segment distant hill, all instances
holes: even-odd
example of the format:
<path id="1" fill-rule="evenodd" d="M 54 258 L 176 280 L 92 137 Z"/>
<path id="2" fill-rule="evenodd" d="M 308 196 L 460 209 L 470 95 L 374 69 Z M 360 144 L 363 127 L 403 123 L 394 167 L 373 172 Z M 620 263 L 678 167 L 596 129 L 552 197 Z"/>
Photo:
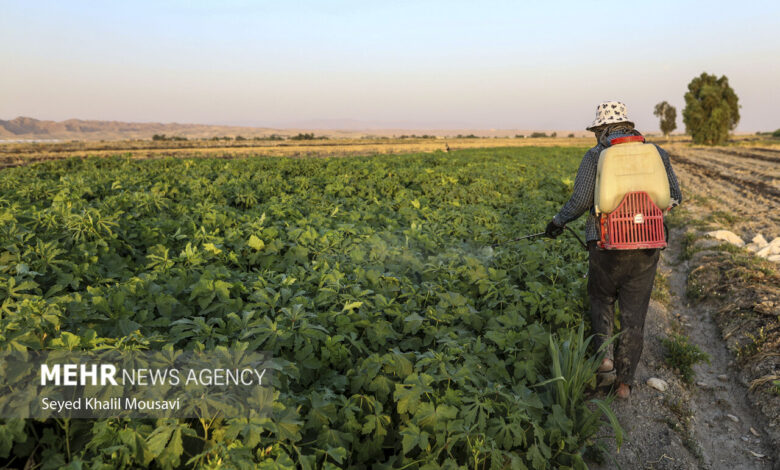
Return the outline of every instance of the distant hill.
<path id="1" fill-rule="evenodd" d="M 443 136 L 474 135 L 481 137 L 512 137 L 518 134 L 529 136 L 534 131 L 515 129 L 492 129 L 488 130 L 460 129 L 419 129 L 399 128 L 381 127 L 377 124 L 343 120 L 300 122 L 292 128 L 276 128 L 167 123 L 140 123 L 71 119 L 63 121 L 54 121 L 40 120 L 29 117 L 18 117 L 11 120 L 0 120 L 0 141 L 19 140 L 80 140 L 84 141 L 140 139 L 150 139 L 156 134 L 192 138 L 209 138 L 217 136 L 242 136 L 247 138 L 266 136 L 273 134 L 284 136 L 296 135 L 300 132 L 310 132 L 331 137 L 392 136 L 423 134 Z M 572 133 L 579 137 L 590 137 L 586 131 L 559 131 L 557 136 L 564 137 Z"/>
<path id="2" fill-rule="evenodd" d="M 102 121 L 71 119 L 63 121 L 52 121 L 40 120 L 28 117 L 18 117 L 8 121 L 0 120 L 0 139 L 10 140 L 37 139 L 86 140 L 148 139 L 157 134 L 162 134 L 192 138 L 230 135 L 231 136 L 241 135 L 247 137 L 266 135 L 274 133 L 286 134 L 290 133 L 277 129 L 230 126 L 220 126 L 193 124 L 164 123 L 133 123 L 114 121 Z"/>

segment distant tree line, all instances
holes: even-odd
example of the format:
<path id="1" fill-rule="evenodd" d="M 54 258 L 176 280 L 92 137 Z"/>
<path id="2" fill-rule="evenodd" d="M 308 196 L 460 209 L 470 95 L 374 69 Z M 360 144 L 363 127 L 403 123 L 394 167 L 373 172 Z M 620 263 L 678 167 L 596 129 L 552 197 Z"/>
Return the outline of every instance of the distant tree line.
<path id="1" fill-rule="evenodd" d="M 239 135 L 233 137 L 229 136 L 215 136 L 207 139 L 213 141 L 247 141 L 251 140 L 256 141 L 283 141 L 288 139 L 291 140 L 323 140 L 329 138 L 325 136 L 316 136 L 312 133 L 299 133 L 299 135 L 287 137 L 276 134 L 272 134 L 265 136 L 257 136 L 249 138 Z"/>
<path id="2" fill-rule="evenodd" d="M 296 135 L 289 137 L 289 140 L 294 140 L 298 141 L 305 140 L 326 140 L 329 138 L 325 136 L 317 136 L 316 137 L 314 133 L 300 133 Z"/>
<path id="3" fill-rule="evenodd" d="M 184 141 L 189 140 L 185 137 L 179 136 L 167 136 L 164 134 L 154 134 L 152 138 L 153 141 Z"/>

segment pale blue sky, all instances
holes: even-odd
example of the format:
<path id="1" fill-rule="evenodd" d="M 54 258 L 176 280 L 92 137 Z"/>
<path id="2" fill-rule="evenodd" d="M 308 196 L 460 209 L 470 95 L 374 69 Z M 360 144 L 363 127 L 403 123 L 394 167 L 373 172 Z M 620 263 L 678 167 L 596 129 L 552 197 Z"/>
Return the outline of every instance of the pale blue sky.
<path id="1" fill-rule="evenodd" d="M 220 2 L 132 1 L 0 1 L 0 120 L 22 115 L 57 120 L 70 118 L 256 125 L 295 125 L 325 120 L 353 120 L 386 126 L 569 129 L 583 129 L 592 119 L 597 102 L 615 98 L 627 103 L 629 115 L 642 129 L 655 130 L 658 126 L 651 107 L 663 99 L 678 107 L 678 128 L 682 128 L 681 110 L 688 81 L 703 71 L 728 76 L 742 103 L 740 131 L 780 129 L 780 1 L 737 2 L 663 2 L 361 1 L 224 1 Z"/>

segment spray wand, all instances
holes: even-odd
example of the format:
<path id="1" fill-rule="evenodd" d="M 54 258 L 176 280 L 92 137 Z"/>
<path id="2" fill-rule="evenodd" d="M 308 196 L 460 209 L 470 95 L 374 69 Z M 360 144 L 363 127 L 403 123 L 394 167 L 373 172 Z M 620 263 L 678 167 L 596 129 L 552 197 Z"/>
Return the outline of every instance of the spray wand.
<path id="1" fill-rule="evenodd" d="M 497 243 L 490 245 L 494 248 L 501 245 L 526 239 L 530 239 L 546 235 L 545 232 L 540 232 L 536 233 Z M 569 230 L 573 236 L 577 239 L 580 244 L 586 250 L 588 249 L 586 244 L 582 240 L 578 234 L 572 229 L 566 225 L 565 229 Z"/>

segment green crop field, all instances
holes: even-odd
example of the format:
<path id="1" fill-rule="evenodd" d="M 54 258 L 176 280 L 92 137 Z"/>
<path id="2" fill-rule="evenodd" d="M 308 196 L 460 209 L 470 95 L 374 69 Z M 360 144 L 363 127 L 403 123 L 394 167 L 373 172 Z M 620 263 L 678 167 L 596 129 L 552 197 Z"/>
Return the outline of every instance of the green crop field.
<path id="1" fill-rule="evenodd" d="M 0 425 L 0 457 L 20 468 L 31 462 L 39 468 L 404 468 L 584 468 L 582 455 L 596 444 L 595 433 L 613 417 L 606 402 L 588 399 L 585 390 L 600 360 L 583 341 L 587 255 L 571 235 L 490 247 L 492 243 L 540 231 L 570 193 L 583 148 L 527 147 L 364 157 L 308 159 L 269 158 L 135 160 L 121 157 L 61 160 L 0 171 L 0 346 L 5 350 L 159 349 L 167 345 L 184 350 L 239 346 L 270 352 L 280 366 L 274 377 L 274 415 L 267 419 L 236 418 L 136 420 L 5 420 Z"/>

